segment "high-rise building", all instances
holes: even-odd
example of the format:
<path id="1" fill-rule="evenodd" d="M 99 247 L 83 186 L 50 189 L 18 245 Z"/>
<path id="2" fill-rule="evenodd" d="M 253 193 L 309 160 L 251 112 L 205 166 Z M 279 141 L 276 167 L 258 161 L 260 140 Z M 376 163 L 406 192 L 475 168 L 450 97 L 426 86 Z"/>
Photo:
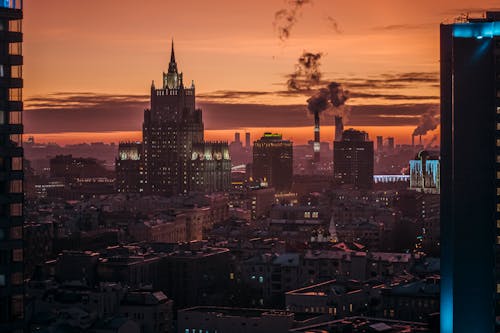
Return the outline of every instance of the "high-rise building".
<path id="1" fill-rule="evenodd" d="M 118 156 L 115 161 L 116 181 L 116 189 L 118 193 L 138 193 L 143 191 L 142 184 L 141 182 L 143 173 L 141 161 L 142 153 L 142 144 L 139 142 L 120 142 L 118 149 Z"/>
<path id="2" fill-rule="evenodd" d="M 387 147 L 388 151 L 394 151 L 395 145 L 394 141 L 394 137 L 388 137 L 387 140 Z"/>
<path id="3" fill-rule="evenodd" d="M 234 135 L 234 142 L 240 143 L 241 142 L 240 139 L 240 134 L 239 132 L 235 132 Z"/>
<path id="4" fill-rule="evenodd" d="M 352 185 L 357 188 L 367 189 L 372 187 L 373 183 L 374 163 L 374 155 L 373 142 L 368 140 L 368 133 L 351 129 L 347 129 L 342 134 L 342 141 L 334 141 L 334 176 L 336 183 L 344 185 Z"/>
<path id="5" fill-rule="evenodd" d="M 0 162 L 2 178 L 0 192 L 2 207 L 0 214 L 1 223 L 0 236 L 0 332 L 22 332 L 24 315 L 23 256 L 23 159 L 22 136 L 23 131 L 22 118 L 23 103 L 22 98 L 22 89 L 23 85 L 22 72 L 23 59 L 22 52 L 22 23 L 23 13 L 21 0 L 2 1 L 0 3 L 0 44 L 2 45 L 0 57 L 0 89 L 1 93 L 0 130 L 1 139 Z"/>
<path id="6" fill-rule="evenodd" d="M 160 89 L 156 88 L 154 82 L 151 87 L 151 107 L 144 112 L 143 135 L 143 141 L 144 189 L 146 193 L 167 195 L 184 194 L 197 189 L 195 176 L 191 174 L 192 169 L 193 145 L 204 143 L 204 127 L 202 119 L 202 111 L 195 108 L 195 87 L 193 81 L 189 87 L 184 87 L 183 76 L 178 70 L 172 41 L 171 55 L 167 73 L 163 73 L 163 83 Z M 216 143 L 222 145 L 227 147 L 227 143 Z M 205 155 L 200 155 L 199 158 L 203 159 Z M 203 172 L 197 168 L 195 172 Z"/>
<path id="7" fill-rule="evenodd" d="M 499 298 L 500 284 L 495 280 L 500 268 L 496 263 L 500 236 L 500 79 L 500 12 L 487 12 L 483 19 L 462 18 L 454 23 L 441 25 L 441 199 L 441 333 L 451 333 L 472 332 L 495 333 L 495 317 L 499 315 Z"/>
<path id="8" fill-rule="evenodd" d="M 245 148 L 250 149 L 251 147 L 251 139 L 250 134 L 251 133 L 247 132 L 245 134 Z"/>
<path id="9" fill-rule="evenodd" d="M 289 140 L 283 140 L 281 134 L 265 133 L 260 139 L 254 142 L 253 149 L 253 178 L 259 181 L 268 183 L 269 187 L 274 187 L 278 191 L 289 191 L 292 185 L 293 171 L 293 143 Z"/>
<path id="10" fill-rule="evenodd" d="M 381 152 L 383 149 L 383 136 L 378 136 L 376 137 L 377 143 L 377 151 Z"/>

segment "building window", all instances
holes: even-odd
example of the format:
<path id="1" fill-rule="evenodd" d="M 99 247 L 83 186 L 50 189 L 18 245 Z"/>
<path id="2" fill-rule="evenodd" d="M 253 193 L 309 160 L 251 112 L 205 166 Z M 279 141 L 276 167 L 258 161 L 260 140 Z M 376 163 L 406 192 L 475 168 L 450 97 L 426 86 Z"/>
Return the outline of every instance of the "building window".
<path id="1" fill-rule="evenodd" d="M 9 192 L 12 193 L 22 193 L 23 189 L 23 185 L 22 180 L 12 180 L 10 181 L 10 185 Z"/>
<path id="2" fill-rule="evenodd" d="M 22 89 L 20 88 L 10 88 L 9 91 L 9 101 L 22 101 Z"/>
<path id="3" fill-rule="evenodd" d="M 23 276 L 21 272 L 16 272 L 11 275 L 11 284 L 14 285 L 21 285 L 23 282 Z"/>
<path id="4" fill-rule="evenodd" d="M 13 240 L 17 240 L 22 238 L 22 227 L 20 226 L 10 227 L 10 239 Z"/>
<path id="5" fill-rule="evenodd" d="M 11 69 L 10 76 L 12 78 L 22 78 L 22 66 L 20 65 L 13 65 L 12 67 L 11 65 Z"/>
<path id="6" fill-rule="evenodd" d="M 22 203 L 11 203 L 10 206 L 10 216 L 16 217 L 17 216 L 22 216 Z"/>
<path id="7" fill-rule="evenodd" d="M 23 250 L 21 249 L 13 249 L 12 252 L 12 261 L 15 262 L 22 262 L 23 260 Z"/>
<path id="8" fill-rule="evenodd" d="M 9 43 L 9 55 L 22 55 L 22 43 L 20 42 L 12 42 L 14 43 Z"/>
<path id="9" fill-rule="evenodd" d="M 22 112 L 16 111 L 13 111 L 9 112 L 9 124 L 22 124 Z"/>
<path id="10" fill-rule="evenodd" d="M 23 307 L 24 309 L 23 300 L 23 296 L 21 295 L 16 295 L 12 297 L 11 302 L 11 313 L 14 318 L 18 319 L 22 319 L 23 317 Z"/>
<path id="11" fill-rule="evenodd" d="M 10 138 L 10 143 L 15 146 L 17 147 L 18 146 L 20 147 L 22 144 L 22 135 L 20 134 L 12 134 L 8 137 Z"/>
<path id="12" fill-rule="evenodd" d="M 14 171 L 22 171 L 23 167 L 23 161 L 22 157 L 12 157 L 11 164 L 11 170 Z"/>
<path id="13" fill-rule="evenodd" d="M 6 284 L 6 278 L 5 274 L 0 274 L 0 286 L 5 286 Z"/>
<path id="14" fill-rule="evenodd" d="M 12 32 L 21 32 L 22 30 L 22 20 L 10 20 L 9 23 L 9 31 Z"/>

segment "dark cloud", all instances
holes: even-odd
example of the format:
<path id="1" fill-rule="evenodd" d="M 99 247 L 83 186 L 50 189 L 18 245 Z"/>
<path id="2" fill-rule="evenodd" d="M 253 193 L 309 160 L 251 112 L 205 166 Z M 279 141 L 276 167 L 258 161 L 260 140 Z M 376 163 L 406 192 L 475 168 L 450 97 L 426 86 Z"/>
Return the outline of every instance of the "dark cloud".
<path id="1" fill-rule="evenodd" d="M 235 99 L 252 97 L 269 95 L 273 94 L 272 92 L 258 91 L 240 91 L 222 90 L 213 92 L 197 94 L 197 98 L 206 99 Z"/>
<path id="2" fill-rule="evenodd" d="M 34 133 L 76 132 L 85 131 L 96 132 L 109 131 L 141 130 L 144 110 L 149 104 L 149 97 L 138 95 L 107 95 L 91 93 L 71 93 L 63 92 L 48 95 L 35 97 L 25 100 L 24 123 L 26 133 Z"/>
<path id="3" fill-rule="evenodd" d="M 309 126 L 311 122 L 305 105 L 277 105 L 255 104 L 231 104 L 209 103 L 200 103 L 204 113 L 204 120 L 206 129 L 212 130 L 223 129 L 229 129 L 249 127 L 292 127 Z M 355 126 L 414 126 L 418 125 L 420 116 L 428 111 L 429 108 L 436 107 L 436 104 L 424 103 L 420 104 L 384 105 L 360 105 L 350 106 L 350 113 L 348 125 Z M 324 125 L 333 125 L 333 116 L 324 116 L 322 121 Z"/>

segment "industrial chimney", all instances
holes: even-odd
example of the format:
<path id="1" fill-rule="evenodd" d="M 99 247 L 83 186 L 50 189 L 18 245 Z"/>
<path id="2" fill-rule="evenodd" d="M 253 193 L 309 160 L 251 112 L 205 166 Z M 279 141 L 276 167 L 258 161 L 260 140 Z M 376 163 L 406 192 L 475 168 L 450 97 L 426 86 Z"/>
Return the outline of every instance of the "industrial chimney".
<path id="1" fill-rule="evenodd" d="M 314 158 L 314 162 L 316 163 L 320 162 L 320 125 L 319 112 L 315 112 L 314 115 L 315 126 L 314 127 L 314 141 L 313 146 Z"/>
<path id="2" fill-rule="evenodd" d="M 343 121 L 342 116 L 336 116 L 334 117 L 335 129 L 335 136 L 334 141 L 342 141 L 342 134 L 344 130 Z"/>

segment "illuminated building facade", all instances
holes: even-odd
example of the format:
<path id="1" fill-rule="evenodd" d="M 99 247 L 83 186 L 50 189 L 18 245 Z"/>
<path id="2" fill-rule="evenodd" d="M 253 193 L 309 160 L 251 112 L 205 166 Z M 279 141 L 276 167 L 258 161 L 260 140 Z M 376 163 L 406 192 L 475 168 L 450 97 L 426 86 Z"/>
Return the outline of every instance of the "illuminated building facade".
<path id="1" fill-rule="evenodd" d="M 439 194 L 440 188 L 440 171 L 439 152 L 420 151 L 414 160 L 410 160 L 409 164 L 410 170 L 410 189 L 428 193 Z"/>
<path id="2" fill-rule="evenodd" d="M 208 174 L 215 175 L 207 170 L 200 168 L 215 168 L 215 163 L 193 162 L 193 145 L 198 144 L 209 144 L 204 142 L 204 127 L 202 119 L 202 111 L 195 108 L 195 91 L 194 82 L 188 87 L 184 87 L 183 76 L 178 70 L 172 42 L 171 56 L 167 74 L 163 72 L 163 83 L 160 89 L 156 88 L 154 82 L 151 87 L 151 101 L 150 109 L 145 110 L 143 126 L 143 154 L 144 176 L 143 180 L 144 192 L 151 194 L 171 195 L 188 193 L 195 190 L 199 190 L 206 182 L 200 180 L 200 176 L 192 175 L 193 170 L 201 175 Z M 221 146 L 226 145 L 224 149 L 228 152 L 227 143 L 216 143 Z M 231 161 L 227 155 L 226 161 Z M 213 183 L 211 179 L 206 181 Z M 227 177 L 231 177 L 229 172 Z"/>
<path id="3" fill-rule="evenodd" d="M 198 192 L 215 192 L 228 191 L 231 187 L 231 161 L 229 153 L 229 148 L 227 142 L 204 142 L 193 144 L 192 154 L 190 164 L 190 190 Z"/>
<path id="4" fill-rule="evenodd" d="M 1 145 L 0 152 L 1 182 L 0 197 L 2 204 L 0 215 L 1 224 L 0 231 L 0 332 L 23 332 L 24 306 L 23 264 L 24 260 L 23 245 L 23 161 L 22 135 L 23 131 L 22 116 L 23 105 L 22 96 L 22 89 L 23 85 L 22 72 L 23 59 L 22 52 L 22 20 L 23 16 L 22 1 L 2 1 L 0 3 L 0 42 L 2 46 L 0 56 L 0 88 L 1 96 L 0 127 Z"/>
<path id="5" fill-rule="evenodd" d="M 373 142 L 368 140 L 368 133 L 352 129 L 348 129 L 343 132 L 341 141 L 334 141 L 334 176 L 336 183 L 343 185 L 352 185 L 357 188 L 367 189 L 372 187 L 373 183 L 374 163 L 374 153 Z"/>
<path id="6" fill-rule="evenodd" d="M 496 263 L 495 254 L 498 249 L 500 218 L 500 50 L 500 12 L 488 12 L 482 19 L 463 18 L 454 24 L 441 24 L 441 255 L 441 333 L 451 333 L 472 332 L 495 333 L 495 316 L 499 316 L 498 297 L 499 286 L 495 280 L 500 266 Z"/>
<path id="7" fill-rule="evenodd" d="M 142 144 L 139 142 L 119 142 L 118 157 L 115 161 L 116 179 L 116 189 L 118 193 L 138 193 L 143 191 L 141 182 L 143 174 L 141 161 L 142 153 Z"/>
<path id="8" fill-rule="evenodd" d="M 293 143 L 289 140 L 283 140 L 281 134 L 265 133 L 260 139 L 254 142 L 253 149 L 253 179 L 263 183 L 267 183 L 269 187 L 274 187 L 277 192 L 286 192 L 290 190 L 292 184 L 293 172 Z"/>

